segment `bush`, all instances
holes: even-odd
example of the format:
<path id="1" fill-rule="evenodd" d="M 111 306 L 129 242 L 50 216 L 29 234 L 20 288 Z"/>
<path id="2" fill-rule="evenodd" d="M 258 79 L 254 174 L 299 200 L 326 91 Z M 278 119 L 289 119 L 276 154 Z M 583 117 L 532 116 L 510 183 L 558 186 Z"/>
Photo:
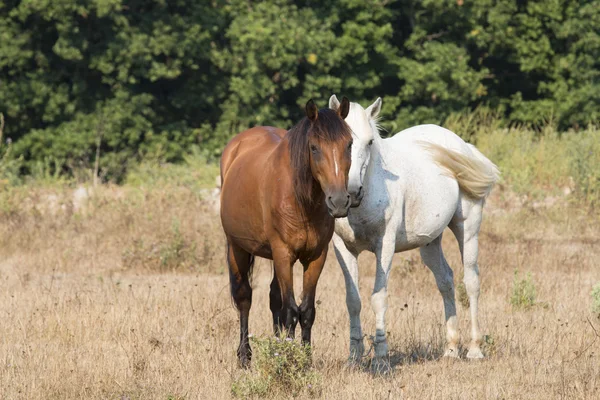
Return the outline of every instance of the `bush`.
<path id="1" fill-rule="evenodd" d="M 572 131 L 560 135 L 550 124 L 540 131 L 524 128 L 499 129 L 494 126 L 493 130 L 485 127 L 490 124 L 482 124 L 476 132 L 470 134 L 480 151 L 497 164 L 502 172 L 502 180 L 510 186 L 515 192 L 533 197 L 553 195 L 562 195 L 565 188 L 573 189 L 577 200 L 588 206 L 595 207 L 600 201 L 600 130 L 593 127 L 578 132 Z M 458 130 L 462 125 L 457 125 Z"/>
<path id="2" fill-rule="evenodd" d="M 58 160 L 62 172 L 71 173 L 73 168 L 93 168 L 98 147 L 101 151 L 99 170 L 106 179 L 119 182 L 132 161 L 149 152 L 162 152 L 166 160 L 179 162 L 192 144 L 201 145 L 208 158 L 216 158 L 229 138 L 249 126 L 264 125 L 287 127 L 305 115 L 302 105 L 312 97 L 322 106 L 333 92 L 342 92 L 354 101 L 366 102 L 382 95 L 387 129 L 394 131 L 419 123 L 441 123 L 447 116 L 487 104 L 501 110 L 500 114 L 508 121 L 540 126 L 552 115 L 561 130 L 597 122 L 600 97 L 598 64 L 600 41 L 597 28 L 600 12 L 597 2 L 540 0 L 536 2 L 496 1 L 413 1 L 407 2 L 338 0 L 321 2 L 291 0 L 138 2 L 69 0 L 57 1 L 0 2 L 0 108 L 5 111 L 17 154 L 23 154 L 26 170 L 31 162 L 51 156 Z"/>
<path id="3" fill-rule="evenodd" d="M 591 206 L 596 206 L 600 205 L 600 130 L 594 128 L 590 128 L 582 133 L 573 133 L 569 135 L 569 152 L 568 157 L 570 174 L 573 178 L 576 185 L 576 191 L 579 198 Z"/>
<path id="4" fill-rule="evenodd" d="M 592 301 L 592 312 L 596 314 L 600 317 L 600 282 L 598 282 L 593 288 L 592 293 L 591 291 Z"/>
<path id="5" fill-rule="evenodd" d="M 530 273 L 527 274 L 525 278 L 520 279 L 517 271 L 515 269 L 512 292 L 510 299 L 510 304 L 516 309 L 528 309 L 532 307 L 536 304 L 536 289 Z"/>
<path id="6" fill-rule="evenodd" d="M 317 372 L 311 369 L 311 354 L 310 347 L 303 345 L 292 340 L 277 338 L 251 338 L 253 350 L 252 370 L 239 378 L 232 383 L 232 393 L 235 397 L 244 398 L 256 396 L 260 397 L 271 396 L 275 393 L 286 396 L 296 396 L 303 394 L 319 396 L 321 377 Z"/>
<path id="7" fill-rule="evenodd" d="M 9 185 L 13 185 L 20 182 L 19 170 L 20 170 L 22 163 L 22 158 L 15 159 L 11 157 L 11 140 L 7 138 L 5 143 L 3 133 L 5 124 L 4 115 L 0 112 L 0 189 L 4 186 Z"/>

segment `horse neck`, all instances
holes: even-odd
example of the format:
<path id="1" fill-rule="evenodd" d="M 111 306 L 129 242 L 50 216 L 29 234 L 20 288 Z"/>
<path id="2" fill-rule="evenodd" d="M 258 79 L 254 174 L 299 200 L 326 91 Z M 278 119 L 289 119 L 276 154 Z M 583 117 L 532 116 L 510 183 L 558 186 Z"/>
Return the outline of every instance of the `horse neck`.
<path id="1" fill-rule="evenodd" d="M 383 161 L 384 153 L 385 146 L 384 145 L 384 139 L 380 136 L 378 127 L 375 121 L 370 121 L 369 124 L 372 129 L 373 143 L 371 151 L 371 162 L 376 161 L 376 162 L 380 168 Z"/>
<path id="2" fill-rule="evenodd" d="M 389 148 L 381 137 L 376 136 L 372 146 L 370 160 L 363 182 L 365 194 L 363 201 L 371 206 L 357 208 L 362 212 L 370 215 L 374 209 L 379 209 L 381 204 L 389 204 L 389 199 L 385 201 L 389 195 L 386 180 L 389 179 L 389 169 L 393 163 L 393 153 Z"/>
<path id="3" fill-rule="evenodd" d="M 365 181 L 370 178 L 379 170 L 384 169 L 385 159 L 385 148 L 383 140 L 379 135 L 375 132 L 373 144 L 371 150 L 370 161 L 366 173 Z"/>
<path id="4" fill-rule="evenodd" d="M 309 215 L 313 214 L 321 209 L 325 208 L 325 194 L 322 189 L 318 181 L 313 177 L 313 181 L 311 199 L 312 197 L 313 201 L 310 206 L 306 207 L 299 205 L 302 209 L 305 215 Z"/>

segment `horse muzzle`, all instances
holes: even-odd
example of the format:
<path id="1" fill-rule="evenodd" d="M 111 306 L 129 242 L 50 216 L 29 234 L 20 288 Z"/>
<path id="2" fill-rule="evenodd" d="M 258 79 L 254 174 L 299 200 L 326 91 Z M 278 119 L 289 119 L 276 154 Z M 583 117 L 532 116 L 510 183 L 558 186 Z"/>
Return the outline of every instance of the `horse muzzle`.
<path id="1" fill-rule="evenodd" d="M 351 201 L 350 207 L 354 208 L 360 206 L 362 200 L 364 196 L 364 191 L 362 185 L 356 192 L 352 191 L 349 191 L 349 193 Z"/>
<path id="2" fill-rule="evenodd" d="M 347 216 L 351 203 L 351 199 L 349 193 L 345 192 L 338 192 L 328 195 L 326 199 L 326 204 L 330 215 L 335 218 L 342 218 Z"/>

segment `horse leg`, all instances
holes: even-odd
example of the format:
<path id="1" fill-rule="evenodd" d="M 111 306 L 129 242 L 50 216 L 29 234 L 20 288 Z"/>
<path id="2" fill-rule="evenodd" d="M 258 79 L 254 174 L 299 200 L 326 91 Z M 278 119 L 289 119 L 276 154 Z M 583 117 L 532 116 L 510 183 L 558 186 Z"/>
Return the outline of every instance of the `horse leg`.
<path id="1" fill-rule="evenodd" d="M 248 321 L 252 300 L 252 290 L 249 279 L 254 261 L 254 257 L 228 240 L 228 253 L 227 260 L 229 265 L 231 293 L 236 306 L 239 311 L 240 329 L 240 342 L 237 353 L 240 365 L 245 368 L 249 366 L 252 354 L 248 338 Z"/>
<path id="2" fill-rule="evenodd" d="M 450 227 L 458 241 L 462 257 L 464 268 L 464 276 L 463 281 L 469 299 L 471 323 L 471 341 L 467 355 L 468 359 L 479 359 L 484 357 L 480 347 L 482 340 L 478 323 L 478 303 L 480 291 L 480 287 L 479 270 L 477 261 L 478 257 L 478 236 L 482 218 L 482 214 L 483 202 L 470 205 L 470 208 L 466 214 L 467 218 L 462 221 L 458 218 L 450 223 Z"/>
<path id="3" fill-rule="evenodd" d="M 458 332 L 453 277 L 453 272 L 444 257 L 441 245 L 442 234 L 430 243 L 420 248 L 420 251 L 423 261 L 432 272 L 435 278 L 438 289 L 443 298 L 447 333 L 447 345 L 444 356 L 449 357 L 459 357 L 458 348 L 458 341 L 459 337 Z"/>
<path id="4" fill-rule="evenodd" d="M 303 284 L 302 299 L 300 307 L 300 323 L 302 330 L 302 344 L 310 346 L 311 342 L 311 332 L 316 314 L 315 303 L 316 287 L 325 262 L 328 250 L 328 246 L 325 247 L 320 256 L 316 259 L 302 262 L 304 268 L 303 279 Z"/>
<path id="5" fill-rule="evenodd" d="M 333 235 L 334 249 L 338 261 L 344 275 L 346 290 L 346 301 L 350 322 L 350 353 L 348 361 L 351 364 L 358 363 L 363 355 L 364 351 L 363 336 L 360 319 L 361 307 L 361 301 L 359 291 L 359 281 L 357 255 L 351 252 L 340 237 L 335 234 Z"/>
<path id="6" fill-rule="evenodd" d="M 378 370 L 381 367 L 386 367 L 388 363 L 385 359 L 388 355 L 388 346 L 386 338 L 385 317 L 387 309 L 387 287 L 392 260 L 395 250 L 395 236 L 390 234 L 385 234 L 376 250 L 377 263 L 376 268 L 376 275 L 374 287 L 371 297 L 371 305 L 376 317 L 376 334 L 374 342 L 375 356 L 375 366 Z"/>
<path id="7" fill-rule="evenodd" d="M 283 330 L 282 307 L 283 306 L 281 292 L 275 269 L 274 270 L 274 275 L 270 287 L 270 308 L 272 313 L 273 321 L 273 327 L 275 335 L 279 335 Z"/>
<path id="8" fill-rule="evenodd" d="M 474 359 L 478 359 L 484 357 L 480 347 L 482 341 L 482 337 L 479 330 L 478 321 L 478 302 L 480 291 L 480 287 L 479 270 L 477 262 L 478 252 L 478 235 L 474 235 L 469 240 L 464 243 L 463 259 L 464 267 L 464 277 L 463 281 L 469 298 L 471 323 L 471 341 L 467 355 L 467 358 Z"/>
<path id="9" fill-rule="evenodd" d="M 293 283 L 293 267 L 295 260 L 290 254 L 289 250 L 285 247 L 281 246 L 281 248 L 273 249 L 273 257 L 275 269 L 275 273 L 280 291 L 282 305 L 280 317 L 287 332 L 288 338 L 294 338 L 295 332 L 299 317 L 299 308 L 296 303 L 294 296 Z"/>

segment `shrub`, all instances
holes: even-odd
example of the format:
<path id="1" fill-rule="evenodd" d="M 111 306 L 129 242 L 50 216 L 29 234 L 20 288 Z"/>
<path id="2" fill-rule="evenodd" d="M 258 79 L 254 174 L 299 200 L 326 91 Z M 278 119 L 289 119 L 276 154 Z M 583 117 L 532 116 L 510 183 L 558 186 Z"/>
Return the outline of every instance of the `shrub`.
<path id="1" fill-rule="evenodd" d="M 474 138 L 477 146 L 485 155 L 497 164 L 502 172 L 502 178 L 515 192 L 535 197 L 562 194 L 565 188 L 574 189 L 574 194 L 579 201 L 586 205 L 593 207 L 600 203 L 600 130 L 594 127 L 579 131 L 570 131 L 560 135 L 554 127 L 549 125 L 538 131 L 523 127 L 499 129 L 493 124 L 493 129 L 488 129 L 486 124 L 482 124 L 469 134 L 472 139 Z"/>
<path id="2" fill-rule="evenodd" d="M 253 350 L 252 370 L 239 378 L 232 383 L 232 394 L 236 397 L 244 398 L 256 396 L 263 397 L 267 395 L 272 396 L 274 392 L 288 396 L 297 396 L 301 394 L 319 395 L 321 377 L 317 372 L 311 369 L 311 356 L 310 347 L 298 343 L 290 339 L 277 338 L 251 338 Z"/>
<path id="3" fill-rule="evenodd" d="M 592 301 L 592 312 L 596 314 L 600 317 L 600 282 L 598 282 L 593 288 L 592 293 L 591 291 Z"/>
<path id="4" fill-rule="evenodd" d="M 0 112 L 0 189 L 5 186 L 9 185 L 13 185 L 20 182 L 19 170 L 22 164 L 22 158 L 14 159 L 16 158 L 11 157 L 11 140 L 7 138 L 5 143 L 3 133 L 5 124 L 4 115 Z"/>
<path id="5" fill-rule="evenodd" d="M 482 348 L 485 354 L 492 356 L 496 355 L 498 351 L 498 347 L 496 339 L 491 334 L 483 335 L 483 339 Z"/>
<path id="6" fill-rule="evenodd" d="M 536 304 L 536 289 L 530 273 L 527 274 L 525 278 L 519 278 L 518 271 L 515 269 L 512 292 L 510 299 L 510 304 L 516 309 L 528 309 L 532 307 Z"/>
<path id="7" fill-rule="evenodd" d="M 569 152 L 568 157 L 570 170 L 570 174 L 573 178 L 576 185 L 576 193 L 580 199 L 591 206 L 598 206 L 600 203 L 600 130 L 592 128 L 590 128 L 583 133 L 573 133 L 569 135 Z"/>

